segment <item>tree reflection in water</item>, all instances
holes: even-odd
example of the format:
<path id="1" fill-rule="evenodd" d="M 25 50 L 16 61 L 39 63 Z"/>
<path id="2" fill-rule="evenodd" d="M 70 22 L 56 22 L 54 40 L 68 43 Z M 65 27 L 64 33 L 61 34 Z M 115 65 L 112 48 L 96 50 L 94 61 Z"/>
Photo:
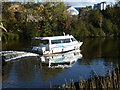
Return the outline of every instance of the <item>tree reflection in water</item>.
<path id="1" fill-rule="evenodd" d="M 64 73 L 65 70 L 63 69 L 58 68 L 60 69 L 57 68 L 52 68 L 52 69 L 47 67 L 43 67 L 41 71 L 40 76 L 43 81 L 47 82 L 51 79 L 55 79 L 53 78 L 58 77 L 56 76 L 60 73 Z"/>
<path id="2" fill-rule="evenodd" d="M 16 63 L 15 67 L 16 75 L 18 79 L 19 80 L 24 82 L 28 82 L 32 80 L 33 80 L 35 72 L 35 67 L 33 66 L 35 66 L 33 62 L 35 60 L 31 58 L 25 58 L 24 60 L 20 60 L 20 61 Z M 33 61 L 32 62 L 32 60 L 33 60 Z"/>
<path id="3" fill-rule="evenodd" d="M 65 77 L 67 80 L 74 79 L 72 80 L 77 81 L 79 77 L 79 76 L 84 78 L 82 79 L 86 79 L 90 78 L 90 74 L 93 75 L 94 75 L 96 71 L 97 74 L 101 74 L 103 72 L 107 73 L 106 72 L 117 64 L 120 65 L 120 49 L 119 47 L 120 43 L 120 39 L 116 38 L 97 38 L 85 39 L 86 38 L 79 40 L 83 42 L 83 44 L 81 48 L 81 54 L 83 55 L 82 59 L 78 60 L 77 59 L 77 57 L 73 58 L 73 57 L 75 57 L 70 54 L 68 54 L 68 60 L 77 60 L 75 63 L 71 64 L 71 67 L 69 68 L 62 69 L 53 67 L 53 68 L 49 66 L 51 64 L 44 62 L 43 63 L 40 59 L 41 56 L 37 58 L 27 57 L 29 58 L 23 58 L 18 61 L 14 62 L 8 62 L 3 68 L 3 86 L 7 88 L 6 84 L 11 80 L 11 81 L 14 80 L 16 81 L 14 82 L 18 84 L 18 87 L 23 86 L 23 88 L 26 87 L 39 87 L 39 88 L 49 87 L 49 83 L 51 80 L 53 84 L 53 81 L 55 86 L 57 81 L 58 85 L 59 84 L 65 83 L 64 82 Z M 63 55 L 64 57 L 61 56 L 57 58 L 57 57 L 53 57 L 53 59 L 57 59 L 56 62 L 61 60 L 65 59 L 65 56 Z M 9 49 L 11 49 L 16 50 L 18 47 L 17 48 L 12 46 L 13 45 L 8 45 Z M 7 87 L 14 87 L 14 84 L 12 84 Z M 18 48 L 22 50 L 24 48 L 24 44 L 22 48 Z M 92 68 L 96 69 L 95 70 L 95 72 L 93 72 Z M 7 43 L 6 45 L 2 45 L 6 47 L 7 47 Z M 21 43 L 22 42 L 17 42 L 17 44 Z M 27 44 L 25 45 L 30 45 L 31 44 Z M 48 61 L 47 59 L 44 60 Z M 28 42 L 23 42 L 26 43 Z M 10 44 L 9 42 L 8 44 Z M 21 47 L 20 45 L 19 47 Z M 29 47 L 31 46 L 27 46 Z"/>
<path id="4" fill-rule="evenodd" d="M 120 60 L 119 62 L 120 56 L 119 58 L 120 53 L 120 49 L 119 47 L 120 43 L 120 39 L 118 38 L 110 38 L 112 39 L 106 38 L 100 38 L 92 39 L 94 38 L 88 39 L 87 38 L 85 39 L 80 40 L 84 42 L 84 46 L 83 44 L 81 48 L 82 50 L 81 54 L 82 53 L 84 57 L 82 59 L 83 63 L 84 61 L 88 63 L 88 62 L 90 63 L 91 61 L 91 64 L 93 60 L 97 58 L 102 58 L 106 61 L 104 62 L 108 62 L 115 61 L 112 63 L 119 64 L 120 64 Z"/>
<path id="5" fill-rule="evenodd" d="M 60 73 L 64 73 L 65 71 L 66 70 L 62 68 L 67 68 L 72 67 L 72 66 L 77 60 L 82 58 L 82 56 L 80 52 L 80 50 L 75 50 L 73 51 L 72 51 L 64 53 L 59 54 L 47 55 L 39 57 L 40 65 L 41 63 L 42 67 L 41 73 L 40 73 L 43 80 L 48 81 L 48 79 L 53 78 L 54 78 Z"/>
<path id="6" fill-rule="evenodd" d="M 14 65 L 14 63 L 13 62 L 9 62 L 7 63 L 5 64 L 7 65 L 2 66 L 2 81 L 4 82 L 8 80 L 10 73 Z"/>

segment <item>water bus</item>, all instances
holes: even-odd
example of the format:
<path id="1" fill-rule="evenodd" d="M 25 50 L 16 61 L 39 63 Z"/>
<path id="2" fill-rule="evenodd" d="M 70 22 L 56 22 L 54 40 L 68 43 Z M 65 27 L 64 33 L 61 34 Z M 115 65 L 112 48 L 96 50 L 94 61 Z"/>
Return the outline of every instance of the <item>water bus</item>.
<path id="1" fill-rule="evenodd" d="M 60 36 L 46 37 L 35 37 L 33 38 L 34 42 L 32 46 L 32 51 L 37 53 L 45 55 L 43 54 L 51 54 L 65 52 L 73 50 L 80 49 L 80 46 L 84 43 L 79 41 L 78 41 L 71 35 L 63 35 L 65 36 Z M 36 42 L 37 44 L 38 45 L 35 44 Z"/>

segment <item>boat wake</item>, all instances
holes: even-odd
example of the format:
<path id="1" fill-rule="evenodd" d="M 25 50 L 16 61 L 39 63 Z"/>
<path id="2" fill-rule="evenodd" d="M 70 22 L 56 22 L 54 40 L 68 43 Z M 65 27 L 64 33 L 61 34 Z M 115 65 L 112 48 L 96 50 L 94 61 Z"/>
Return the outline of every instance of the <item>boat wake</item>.
<path id="1" fill-rule="evenodd" d="M 1 51 L 0 53 L 2 57 L 2 61 L 3 60 L 7 62 L 8 61 L 19 59 L 25 57 L 35 56 L 39 56 L 39 54 L 31 53 L 32 52 L 19 51 Z"/>
<path id="2" fill-rule="evenodd" d="M 54 54 L 42 55 L 42 56 L 38 54 L 30 52 L 24 51 L 0 51 L 0 55 L 1 53 L 3 63 L 7 62 L 12 61 L 20 60 L 21 58 L 28 57 L 37 57 L 37 60 L 40 60 L 41 64 L 45 65 L 45 63 L 48 67 L 49 68 L 65 68 L 72 67 L 73 65 L 77 60 L 82 58 L 82 53 L 81 55 L 80 50 L 73 50 L 75 51 L 65 52 L 67 53 Z"/>

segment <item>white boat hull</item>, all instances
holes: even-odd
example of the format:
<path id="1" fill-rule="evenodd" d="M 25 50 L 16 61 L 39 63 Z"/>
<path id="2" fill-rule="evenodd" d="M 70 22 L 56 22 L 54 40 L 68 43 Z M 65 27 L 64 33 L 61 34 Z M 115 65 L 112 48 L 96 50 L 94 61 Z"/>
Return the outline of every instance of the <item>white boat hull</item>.
<path id="1" fill-rule="evenodd" d="M 74 50 L 80 49 L 80 48 L 83 43 L 84 42 L 76 42 L 78 43 L 70 44 L 70 43 L 65 45 L 63 44 L 59 44 L 55 45 L 48 51 L 45 50 L 45 47 L 39 47 L 39 46 L 31 48 L 33 49 L 31 50 L 40 54 L 49 54 L 60 53 L 69 51 Z"/>

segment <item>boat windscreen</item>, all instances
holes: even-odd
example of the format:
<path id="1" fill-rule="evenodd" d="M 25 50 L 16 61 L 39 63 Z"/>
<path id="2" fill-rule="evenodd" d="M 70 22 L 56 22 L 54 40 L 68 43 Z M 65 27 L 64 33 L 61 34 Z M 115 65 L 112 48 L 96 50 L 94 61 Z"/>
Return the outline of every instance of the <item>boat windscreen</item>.
<path id="1" fill-rule="evenodd" d="M 40 40 L 40 43 L 44 45 L 49 44 L 49 40 Z"/>
<path id="2" fill-rule="evenodd" d="M 74 38 L 71 38 L 72 41 L 78 41 Z"/>

